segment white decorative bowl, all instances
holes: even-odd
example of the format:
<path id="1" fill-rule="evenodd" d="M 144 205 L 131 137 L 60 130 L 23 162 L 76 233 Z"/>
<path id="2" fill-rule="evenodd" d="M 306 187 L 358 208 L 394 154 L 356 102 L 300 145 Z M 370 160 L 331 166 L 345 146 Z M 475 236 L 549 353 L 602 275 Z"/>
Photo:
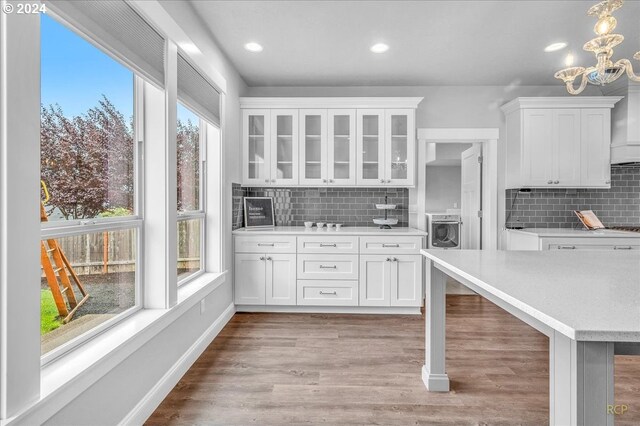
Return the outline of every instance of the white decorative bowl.
<path id="1" fill-rule="evenodd" d="M 393 225 L 397 225 L 398 221 L 398 219 L 396 218 L 391 218 L 387 219 L 381 218 L 374 218 L 373 220 L 374 224 L 381 225 L 389 225 L 389 226 Z"/>

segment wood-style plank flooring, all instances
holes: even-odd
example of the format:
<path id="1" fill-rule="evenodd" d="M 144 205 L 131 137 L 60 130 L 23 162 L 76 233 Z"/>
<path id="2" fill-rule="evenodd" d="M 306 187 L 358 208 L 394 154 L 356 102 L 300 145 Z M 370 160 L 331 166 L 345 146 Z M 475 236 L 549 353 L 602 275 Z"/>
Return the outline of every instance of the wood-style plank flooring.
<path id="1" fill-rule="evenodd" d="M 208 348 L 148 420 L 149 425 L 223 424 L 227 425 L 324 424 L 328 425 L 351 424 L 407 425 L 412 424 L 519 424 L 542 425 L 548 423 L 548 341 L 546 337 L 481 297 L 449 295 L 447 299 L 447 369 L 451 379 L 452 393 L 427 393 L 421 380 L 420 370 L 424 359 L 424 319 L 418 316 L 339 315 L 319 314 L 237 314 Z M 616 402 L 628 405 L 630 411 L 616 418 L 616 425 L 640 424 L 640 357 L 616 357 Z"/>

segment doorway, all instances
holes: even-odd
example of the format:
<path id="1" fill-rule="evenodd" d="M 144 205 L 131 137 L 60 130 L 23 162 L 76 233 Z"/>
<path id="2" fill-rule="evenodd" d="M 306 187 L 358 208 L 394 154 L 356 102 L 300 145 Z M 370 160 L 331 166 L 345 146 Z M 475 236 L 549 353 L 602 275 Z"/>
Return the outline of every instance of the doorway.
<path id="1" fill-rule="evenodd" d="M 426 201 L 427 168 L 423 166 L 428 162 L 429 150 L 435 149 L 434 144 L 469 144 L 468 147 L 477 146 L 481 151 L 482 164 L 480 168 L 482 187 L 479 191 L 480 195 L 479 203 L 482 216 L 478 222 L 481 237 L 482 239 L 480 249 L 497 249 L 498 233 L 497 208 L 498 204 L 497 179 L 498 162 L 497 157 L 497 143 L 499 135 L 499 130 L 494 128 L 488 129 L 454 129 L 422 128 L 417 131 L 418 139 L 418 166 L 417 186 L 409 190 L 410 218 L 410 226 L 426 231 L 425 213 L 429 210 Z"/>

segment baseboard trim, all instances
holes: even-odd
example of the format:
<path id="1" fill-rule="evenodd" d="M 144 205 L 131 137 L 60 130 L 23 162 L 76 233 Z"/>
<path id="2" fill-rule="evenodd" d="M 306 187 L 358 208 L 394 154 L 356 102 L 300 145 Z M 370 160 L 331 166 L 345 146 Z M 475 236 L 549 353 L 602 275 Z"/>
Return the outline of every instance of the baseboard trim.
<path id="1" fill-rule="evenodd" d="M 121 426 L 130 425 L 142 425 L 151 415 L 202 353 L 214 339 L 233 316 L 236 310 L 235 306 L 232 302 L 218 318 L 178 360 L 169 370 L 138 403 L 128 415 L 119 423 Z"/>
<path id="2" fill-rule="evenodd" d="M 272 305 L 268 306 L 260 305 L 236 305 L 236 312 L 243 312 L 272 313 L 324 313 L 347 314 L 370 314 L 415 315 L 421 315 L 420 307 L 365 307 L 359 306 L 351 307 L 329 306 L 282 306 Z"/>

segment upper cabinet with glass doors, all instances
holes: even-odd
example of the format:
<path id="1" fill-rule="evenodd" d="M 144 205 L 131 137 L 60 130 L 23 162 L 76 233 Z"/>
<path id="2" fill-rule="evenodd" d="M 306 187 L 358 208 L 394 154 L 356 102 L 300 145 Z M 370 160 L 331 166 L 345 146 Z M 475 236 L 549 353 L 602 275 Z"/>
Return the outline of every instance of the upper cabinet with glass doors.
<path id="1" fill-rule="evenodd" d="M 265 186 L 289 186 L 298 184 L 298 109 L 293 109 L 252 109 L 243 111 L 242 117 L 243 123 L 243 181 L 244 185 Z"/>
<path id="2" fill-rule="evenodd" d="M 385 186 L 406 187 L 414 185 L 416 149 L 415 136 L 415 110 L 423 98 L 241 98 L 243 122 L 243 186 L 307 186 L 376 187 Z"/>

